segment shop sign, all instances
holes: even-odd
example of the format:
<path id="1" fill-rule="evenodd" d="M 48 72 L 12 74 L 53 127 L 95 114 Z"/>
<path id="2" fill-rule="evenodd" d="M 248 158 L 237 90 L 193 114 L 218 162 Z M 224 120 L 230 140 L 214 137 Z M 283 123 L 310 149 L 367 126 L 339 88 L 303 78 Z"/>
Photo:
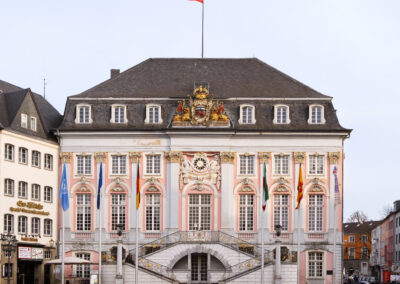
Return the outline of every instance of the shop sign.
<path id="1" fill-rule="evenodd" d="M 43 258 L 43 248 L 32 248 L 32 259 L 38 260 L 42 260 Z"/>
<path id="2" fill-rule="evenodd" d="M 18 258 L 21 259 L 31 259 L 31 248 L 29 247 L 18 247 Z"/>
<path id="3" fill-rule="evenodd" d="M 10 211 L 13 212 L 29 213 L 32 214 L 43 215 L 47 216 L 51 213 L 47 211 L 43 211 L 43 205 L 39 204 L 40 203 L 28 202 L 18 201 L 17 204 L 18 207 L 10 207 Z"/>

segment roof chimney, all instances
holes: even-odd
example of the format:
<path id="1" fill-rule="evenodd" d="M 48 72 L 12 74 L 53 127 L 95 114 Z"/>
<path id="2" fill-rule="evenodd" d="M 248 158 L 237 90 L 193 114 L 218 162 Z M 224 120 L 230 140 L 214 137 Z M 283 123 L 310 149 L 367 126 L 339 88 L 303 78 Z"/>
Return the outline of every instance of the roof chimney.
<path id="1" fill-rule="evenodd" d="M 120 74 L 120 69 L 111 69 L 110 72 L 110 77 L 111 79 L 114 78 Z"/>
<path id="2" fill-rule="evenodd" d="M 398 201 L 394 201 L 394 211 L 396 212 L 400 210 L 400 200 L 396 200 Z"/>

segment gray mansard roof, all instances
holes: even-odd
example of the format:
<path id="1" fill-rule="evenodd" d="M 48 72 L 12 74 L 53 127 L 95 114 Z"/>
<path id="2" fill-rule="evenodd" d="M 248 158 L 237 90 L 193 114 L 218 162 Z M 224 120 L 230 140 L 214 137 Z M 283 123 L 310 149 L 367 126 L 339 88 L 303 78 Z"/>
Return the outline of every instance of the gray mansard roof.
<path id="1" fill-rule="evenodd" d="M 172 127 L 171 122 L 179 101 L 191 95 L 196 84 L 204 83 L 209 86 L 210 96 L 215 100 L 222 101 L 231 122 L 229 128 L 218 128 L 218 131 L 230 130 L 259 131 L 279 131 L 312 132 L 316 131 L 337 132 L 350 132 L 339 124 L 336 113 L 331 101 L 331 97 L 323 95 L 279 71 L 256 58 L 246 59 L 149 59 L 121 73 L 90 89 L 79 94 L 68 98 L 63 121 L 59 129 L 64 131 L 85 130 L 169 130 L 183 131 L 180 129 Z M 146 105 L 151 103 L 161 105 L 163 123 L 159 125 L 148 125 L 144 123 L 145 117 Z M 75 124 L 76 105 L 83 103 L 91 105 L 93 123 L 89 125 Z M 318 104 L 324 106 L 326 123 L 321 125 L 308 125 L 309 104 Z M 127 106 L 128 123 L 124 125 L 117 125 L 110 122 L 112 104 L 123 104 Z M 251 104 L 255 106 L 255 113 L 256 125 L 238 124 L 240 104 Z M 274 105 L 282 103 L 289 106 L 291 123 L 287 125 L 273 123 L 274 115 Z M 197 129 L 212 130 L 212 127 L 201 128 L 194 126 L 190 128 Z"/>

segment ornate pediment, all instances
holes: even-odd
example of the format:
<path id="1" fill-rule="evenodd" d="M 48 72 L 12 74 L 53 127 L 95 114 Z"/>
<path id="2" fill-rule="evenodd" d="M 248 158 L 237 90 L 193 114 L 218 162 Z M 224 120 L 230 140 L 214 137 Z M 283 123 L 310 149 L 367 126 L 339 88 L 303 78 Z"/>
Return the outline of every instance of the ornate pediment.
<path id="1" fill-rule="evenodd" d="M 224 110 L 223 103 L 218 101 L 214 102 L 213 98 L 209 98 L 209 91 L 207 87 L 201 85 L 194 89 L 192 97 L 189 95 L 188 101 L 186 100 L 179 101 L 177 106 L 176 113 L 173 117 L 172 127 L 176 127 L 197 126 L 206 126 L 225 127 L 230 126 L 230 122 L 228 117 Z"/>

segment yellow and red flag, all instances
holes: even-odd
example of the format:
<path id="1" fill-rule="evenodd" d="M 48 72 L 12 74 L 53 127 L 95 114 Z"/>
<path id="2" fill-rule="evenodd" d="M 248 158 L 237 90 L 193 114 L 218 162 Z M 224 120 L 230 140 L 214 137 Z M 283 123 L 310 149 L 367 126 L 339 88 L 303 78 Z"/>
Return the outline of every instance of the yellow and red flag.
<path id="1" fill-rule="evenodd" d="M 140 209 L 139 208 L 140 202 L 140 177 L 139 164 L 138 162 L 137 168 L 137 172 L 136 189 L 136 210 Z"/>
<path id="2" fill-rule="evenodd" d="M 303 187 L 302 170 L 302 164 L 300 164 L 299 170 L 299 174 L 297 190 L 298 191 L 297 200 L 298 203 L 296 208 L 297 210 L 300 206 L 300 203 L 303 197 Z"/>

